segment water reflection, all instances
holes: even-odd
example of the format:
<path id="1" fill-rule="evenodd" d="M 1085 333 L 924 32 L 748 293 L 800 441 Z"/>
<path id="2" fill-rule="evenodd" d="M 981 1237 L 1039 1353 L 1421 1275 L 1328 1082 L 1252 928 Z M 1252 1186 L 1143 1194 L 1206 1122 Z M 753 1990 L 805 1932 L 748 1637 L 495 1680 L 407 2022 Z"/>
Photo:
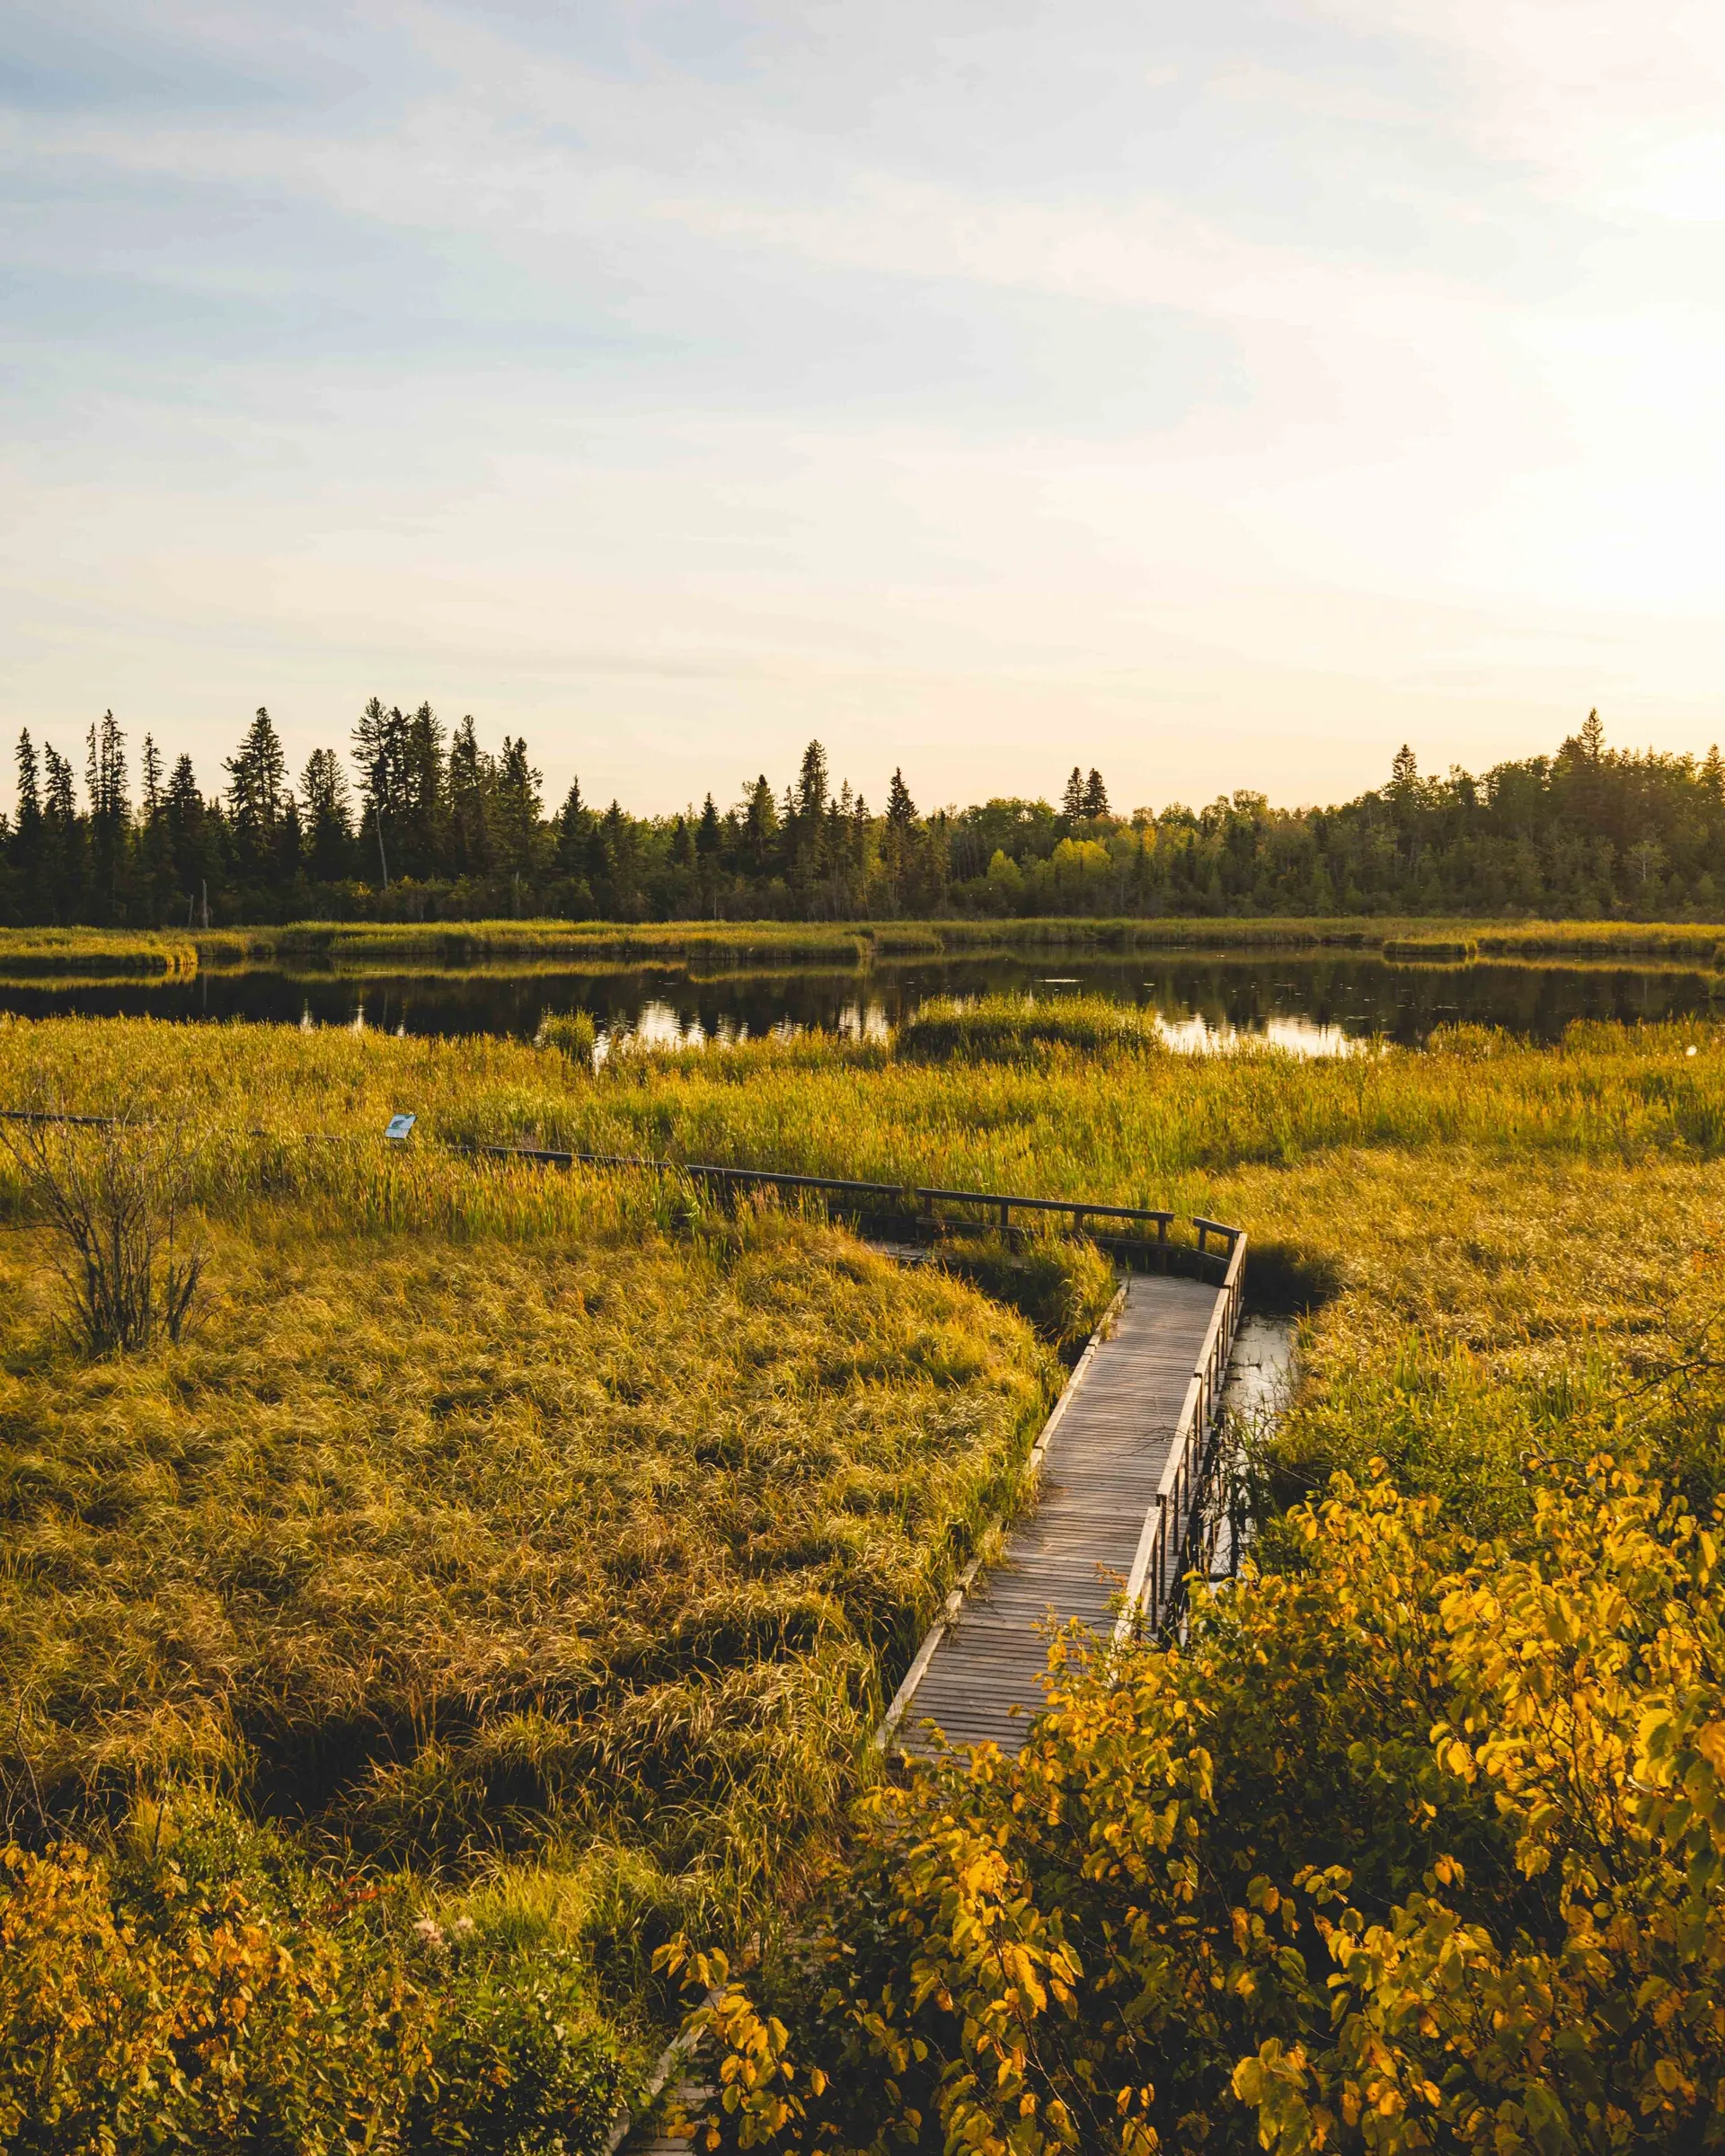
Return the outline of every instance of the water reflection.
<path id="1" fill-rule="evenodd" d="M 1651 1020 L 1710 1013 L 1710 974 L 1677 969 L 1485 964 L 1452 968 L 1388 964 L 1374 956 L 1173 952 L 1059 959 L 1008 954 L 855 969 L 699 970 L 679 965 L 593 969 L 402 973 L 386 976 L 263 970 L 205 971 L 188 982 L 0 985 L 0 1008 L 23 1015 L 134 1013 L 186 1021 L 237 1019 L 410 1035 L 500 1034 L 532 1038 L 545 1010 L 589 1010 L 607 1038 L 626 1033 L 660 1047 L 825 1029 L 854 1038 L 880 1037 L 932 995 L 1026 993 L 1047 1000 L 1090 994 L 1154 1011 L 1172 1045 L 1200 1052 L 1246 1039 L 1311 1056 L 1345 1053 L 1375 1037 L 1416 1045 L 1441 1023 L 1465 1021 L 1503 1026 L 1537 1039 L 1554 1039 L 1573 1019 Z"/>

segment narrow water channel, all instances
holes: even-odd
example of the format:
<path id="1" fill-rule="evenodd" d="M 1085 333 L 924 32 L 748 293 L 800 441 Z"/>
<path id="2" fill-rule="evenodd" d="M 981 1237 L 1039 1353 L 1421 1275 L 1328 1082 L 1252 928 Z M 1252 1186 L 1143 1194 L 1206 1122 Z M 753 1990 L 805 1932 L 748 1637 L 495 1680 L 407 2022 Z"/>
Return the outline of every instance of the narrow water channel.
<path id="1" fill-rule="evenodd" d="M 1219 1514 L 1211 1571 L 1212 1578 L 1233 1577 L 1253 1531 L 1246 1456 L 1271 1434 L 1291 1401 L 1296 1377 L 1296 1318 L 1247 1312 L 1241 1321 L 1220 1401 L 1221 1420 L 1216 1442 L 1224 1450 L 1212 1487 L 1216 1493 Z"/>

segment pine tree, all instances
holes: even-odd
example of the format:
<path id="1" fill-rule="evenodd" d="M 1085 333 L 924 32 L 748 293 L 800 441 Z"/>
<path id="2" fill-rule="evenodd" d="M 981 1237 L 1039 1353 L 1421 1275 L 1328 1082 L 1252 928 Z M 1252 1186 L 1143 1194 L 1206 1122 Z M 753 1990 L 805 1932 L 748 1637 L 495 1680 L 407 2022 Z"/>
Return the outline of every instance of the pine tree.
<path id="1" fill-rule="evenodd" d="M 84 832 L 77 811 L 75 779 L 72 765 L 49 744 L 44 743 L 40 876 L 43 906 L 50 920 L 68 924 L 88 918 L 87 897 L 84 888 Z"/>
<path id="2" fill-rule="evenodd" d="M 806 748 L 801 760 L 797 785 L 797 810 L 800 820 L 809 826 L 815 826 L 827 807 L 829 791 L 829 768 L 826 751 L 818 740 L 811 740 Z"/>
<path id="3" fill-rule="evenodd" d="M 902 913 L 913 907 L 917 862 L 917 812 L 899 768 L 895 769 L 889 786 L 885 821 L 881 866 L 889 901 L 894 910 Z"/>
<path id="4" fill-rule="evenodd" d="M 772 873 L 781 827 L 775 800 L 764 773 L 746 791 L 746 804 L 742 816 L 743 839 L 749 868 L 757 879 L 764 882 Z"/>
<path id="5" fill-rule="evenodd" d="M 639 865 L 635 827 L 615 798 L 604 816 L 600 836 L 604 862 L 603 911 L 606 918 L 628 921 L 641 918 L 642 908 L 639 885 Z"/>
<path id="6" fill-rule="evenodd" d="M 529 765 L 526 739 L 505 737 L 498 762 L 492 806 L 492 826 L 494 854 L 498 871 L 510 878 L 517 897 L 521 884 L 532 880 L 537 865 L 542 819 L 541 773 Z"/>
<path id="7" fill-rule="evenodd" d="M 162 756 L 151 733 L 145 734 L 140 758 L 141 789 L 141 815 L 137 844 L 137 879 L 143 917 L 153 923 L 168 923 L 177 919 L 173 871 L 167 835 Z"/>
<path id="8" fill-rule="evenodd" d="M 126 913 L 130 814 L 124 738 L 110 708 L 100 726 L 89 729 L 86 742 L 86 785 L 90 801 L 89 827 L 89 901 L 93 918 L 104 925 L 122 921 Z"/>
<path id="9" fill-rule="evenodd" d="M 351 754 L 364 805 L 362 825 L 368 821 L 384 888 L 389 888 L 389 852 L 396 835 L 407 792 L 408 737 L 411 724 L 398 706 L 385 709 L 375 695 L 368 701 L 353 731 Z"/>
<path id="10" fill-rule="evenodd" d="M 236 875 L 242 883 L 252 884 L 268 879 L 278 862 L 279 828 L 284 811 L 285 754 L 266 707 L 260 707 L 235 755 L 224 762 L 230 779 L 229 801 Z"/>
<path id="11" fill-rule="evenodd" d="M 42 815 L 38 757 L 28 729 L 21 731 L 15 754 L 17 778 L 17 812 L 12 847 L 13 862 L 24 881 L 27 893 L 40 855 Z M 27 901 L 33 906 L 35 900 L 33 893 Z"/>
<path id="12" fill-rule="evenodd" d="M 478 747 L 473 718 L 467 713 L 454 732 L 449 749 L 447 777 L 447 860 L 451 871 L 458 878 L 481 878 L 490 874 L 492 864 L 491 800 L 495 781 L 493 760 Z"/>
<path id="13" fill-rule="evenodd" d="M 302 772 L 299 789 L 304 826 L 302 837 L 305 864 L 312 878 L 318 882 L 336 882 L 353 873 L 354 841 L 349 784 L 340 759 L 334 750 L 323 747 L 312 751 Z"/>
<path id="14" fill-rule="evenodd" d="M 404 726 L 401 745 L 401 796 L 397 808 L 397 874 L 424 879 L 438 875 L 444 864 L 447 799 L 443 729 L 428 701 L 420 704 Z"/>
<path id="15" fill-rule="evenodd" d="M 1092 767 L 1088 773 L 1082 798 L 1082 813 L 1084 818 L 1092 819 L 1108 817 L 1110 813 L 1106 788 L 1099 770 Z"/>
<path id="16" fill-rule="evenodd" d="M 213 839 L 207 805 L 199 787 L 190 756 L 182 754 L 177 760 L 168 781 L 164 813 L 172 870 L 187 906 L 188 925 L 200 919 L 215 867 Z"/>
<path id="17" fill-rule="evenodd" d="M 556 855 L 556 864 L 560 874 L 571 879 L 584 875 L 589 862 L 591 817 L 584 803 L 578 776 L 573 779 L 559 815 Z"/>
<path id="18" fill-rule="evenodd" d="M 1083 773 L 1078 765 L 1075 764 L 1068 778 L 1063 798 L 1061 814 L 1068 825 L 1081 821 L 1084 815 L 1084 783 Z"/>

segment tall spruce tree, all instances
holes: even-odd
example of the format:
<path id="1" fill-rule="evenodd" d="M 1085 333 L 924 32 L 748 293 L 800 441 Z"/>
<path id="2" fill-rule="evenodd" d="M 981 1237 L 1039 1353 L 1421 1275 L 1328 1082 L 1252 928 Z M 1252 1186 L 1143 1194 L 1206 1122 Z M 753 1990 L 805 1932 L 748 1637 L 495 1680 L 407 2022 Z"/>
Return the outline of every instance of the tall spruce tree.
<path id="1" fill-rule="evenodd" d="M 354 873 L 354 839 L 349 784 L 339 756 L 332 748 L 321 747 L 311 752 L 302 772 L 299 789 L 302 837 L 306 871 L 315 882 L 333 883 Z"/>
<path id="2" fill-rule="evenodd" d="M 447 871 L 457 879 L 478 879 L 490 875 L 493 862 L 491 799 L 495 783 L 494 760 L 479 747 L 473 717 L 466 713 L 453 733 L 449 749 L 447 777 Z"/>
<path id="3" fill-rule="evenodd" d="M 36 887 L 42 842 L 42 812 L 39 759 L 29 731 L 21 729 L 15 755 L 17 780 L 17 809 L 12 844 L 12 863 L 18 875 L 22 905 L 28 917 L 35 919 L 40 904 L 40 891 Z"/>
<path id="4" fill-rule="evenodd" d="M 900 914 L 915 909 L 917 867 L 917 817 L 916 807 L 900 768 L 895 768 L 889 790 L 880 867 L 890 908 Z"/>
<path id="5" fill-rule="evenodd" d="M 266 707 L 260 706 L 235 754 L 224 761 L 229 778 L 228 800 L 234 874 L 239 883 L 254 886 L 272 880 L 280 862 L 281 826 L 285 813 L 286 755 Z"/>

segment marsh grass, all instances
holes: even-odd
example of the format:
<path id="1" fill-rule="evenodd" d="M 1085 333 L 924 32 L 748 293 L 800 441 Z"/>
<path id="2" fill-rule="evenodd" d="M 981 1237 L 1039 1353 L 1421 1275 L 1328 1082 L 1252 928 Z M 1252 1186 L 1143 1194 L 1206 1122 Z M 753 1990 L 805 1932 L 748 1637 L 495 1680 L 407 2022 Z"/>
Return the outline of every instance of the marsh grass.
<path id="1" fill-rule="evenodd" d="M 1056 1047 L 1089 1053 L 1131 1048 L 1154 1053 L 1165 1046 L 1154 1012 L 1099 997 L 1076 997 L 1039 1000 L 1028 995 L 997 994 L 974 999 L 929 998 L 898 1029 L 896 1044 L 899 1056 L 923 1061 L 1024 1061 Z"/>
<path id="2" fill-rule="evenodd" d="M 183 977 L 198 971 L 199 948 L 191 935 L 168 931 L 34 928 L 0 930 L 0 978 L 33 979 L 47 976 L 79 976 L 92 981 L 144 976 Z"/>
<path id="3" fill-rule="evenodd" d="M 514 1852 L 628 1849 L 661 1902 L 756 1905 L 834 1814 L 882 1691 L 986 1520 L 1004 1504 L 1052 1379 L 1022 1321 L 935 1269 L 907 1273 L 838 1235 L 770 1212 L 669 1237 L 609 1190 L 539 1180 L 585 1208 L 582 1233 L 540 1216 L 524 1241 L 493 1225 L 453 1242 L 425 1224 L 442 1203 L 403 1204 L 389 1224 L 340 1224 L 328 1203 L 241 1208 L 212 1225 L 212 1306 L 197 1339 L 150 1360 L 82 1365 L 60 1344 L 37 1230 L 0 1237 L 8 1550 L 0 1639 L 8 1695 L 25 1703 L 1 1748 L 16 1811 L 27 1786 L 53 1817 L 84 1821 L 129 1803 L 139 1787 L 192 1774 L 376 1860 L 460 1874 Z"/>
<path id="4" fill-rule="evenodd" d="M 687 961 L 729 970 L 752 960 L 854 970 L 880 959 L 1033 950 L 1272 950 L 1338 949 L 1431 958 L 1438 944 L 1463 955 L 1534 962 L 1561 957 L 1614 962 L 1647 959 L 1716 968 L 1725 923 L 1351 917 L 1267 918 L 955 918 L 933 922 L 615 923 L 545 920 L 431 923 L 301 923 L 189 932 L 71 928 L 0 930 L 0 978 L 62 975 L 92 977 L 184 975 L 202 965 L 439 971 Z"/>
<path id="5" fill-rule="evenodd" d="M 734 1937 L 795 1920 L 797 1898 L 853 1783 L 861 1744 L 929 1612 L 1014 1487 L 1014 1470 L 1108 1270 L 1092 1253 L 1001 1244 L 901 1271 L 803 1207 L 719 1208 L 696 1181 L 473 1161 L 450 1144 L 542 1144 L 1172 1207 L 1241 1222 L 1264 1253 L 1268 1298 L 1302 1311 L 1300 1395 L 1262 1462 L 1278 1504 L 1379 1457 L 1407 1487 L 1438 1491 L 1458 1532 L 1515 1533 L 1530 1503 L 1530 1462 L 1631 1437 L 1703 1489 L 1721 1418 L 1681 1404 L 1680 1364 L 1717 1294 L 1725 1218 L 1725 1034 L 1707 1024 L 1572 1028 L 1558 1048 L 1457 1028 L 1431 1047 L 1307 1064 L 1263 1049 L 1199 1057 L 1014 1033 L 935 1056 L 815 1037 L 579 1065 L 526 1044 L 111 1021 L 0 1024 L 0 1106 L 40 1079 L 77 1105 L 135 1083 L 144 1109 L 194 1117 L 211 1131 L 195 1195 L 211 1220 L 211 1309 L 197 1338 L 151 1356 L 88 1366 L 57 1337 L 45 1245 L 0 1161 L 0 1423 L 6 1476 L 0 1662 L 18 1719 L 0 1746 L 14 1828 L 40 1839 L 41 1818 L 117 1819 L 149 1788 L 189 1775 L 291 1821 L 305 1845 L 410 1876 L 448 1913 L 481 1905 L 528 1937 L 576 1938 L 617 2000 L 650 1998 L 642 1955 L 679 1924 Z M 379 1135 L 400 1109 L 421 1118 L 405 1149 Z M 1259 1542 L 1266 1560 L 1297 1563 L 1269 1522 Z"/>
<path id="6" fill-rule="evenodd" d="M 251 959 L 269 958 L 283 963 L 365 964 L 416 956 L 448 968 L 523 960 L 712 956 L 737 959 L 763 957 L 856 966 L 866 931 L 851 924 L 684 922 L 635 925 L 594 922 L 530 920 L 444 923 L 302 923 L 227 932 L 227 945 L 238 941 Z"/>

